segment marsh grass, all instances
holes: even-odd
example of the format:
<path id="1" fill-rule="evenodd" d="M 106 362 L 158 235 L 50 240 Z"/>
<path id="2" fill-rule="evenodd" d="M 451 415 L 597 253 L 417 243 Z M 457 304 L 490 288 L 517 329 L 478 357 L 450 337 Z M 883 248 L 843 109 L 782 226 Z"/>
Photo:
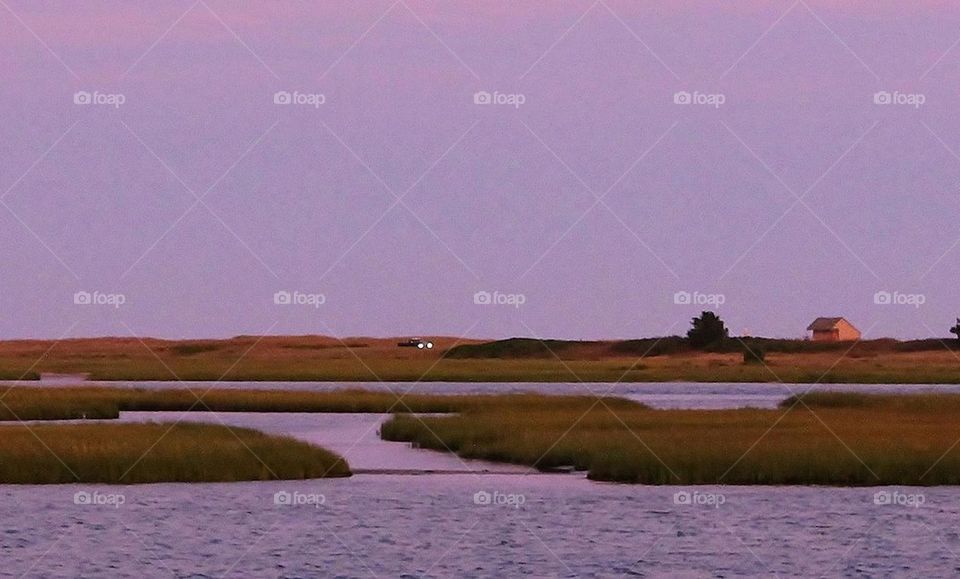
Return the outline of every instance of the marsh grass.
<path id="1" fill-rule="evenodd" d="M 808 394 L 787 400 L 774 410 L 656 410 L 625 399 L 525 394 L 473 396 L 409 394 L 400 403 L 393 393 L 352 390 L 321 392 L 215 389 L 203 394 L 202 403 L 188 389 L 158 390 L 91 387 L 69 388 L 14 387 L 3 400 L 12 410 L 44 417 L 75 417 L 78 412 L 96 409 L 106 414 L 126 410 L 156 411 L 335 412 L 395 413 L 380 431 L 383 439 L 410 442 L 420 447 L 455 452 L 461 456 L 528 465 L 543 469 L 570 467 L 587 471 L 589 479 L 646 484 L 718 484 L 927 485 L 960 484 L 960 395 L 881 395 L 837 392 Z M 451 413 L 447 416 L 413 416 L 409 413 Z M 210 453 L 224 440 L 210 439 Z"/>
<path id="2" fill-rule="evenodd" d="M 417 413 L 455 413 L 480 408 L 541 408 L 546 404 L 558 410 L 583 407 L 584 402 L 596 399 L 579 396 L 545 396 L 532 394 L 482 395 L 443 395 L 409 394 L 352 389 L 321 392 L 245 389 L 152 389 L 93 387 L 34 387 L 14 386 L 6 389 L 0 388 L 0 410 L 0 420 L 50 420 L 82 418 L 116 418 L 120 411 L 201 411 L 232 412 Z M 635 407 L 636 403 L 612 398 L 606 403 L 619 407 Z"/>
<path id="3" fill-rule="evenodd" d="M 27 484 L 82 482 L 124 483 L 196 482 L 316 478 L 327 476 L 350 476 L 348 463 L 329 451 L 286 437 L 271 436 L 253 430 L 215 425 L 183 424 L 100 424 L 45 424 L 0 426 L 0 483 Z M 14 387 L 2 392 L 6 413 L 0 415 L 0 421 L 117 417 L 120 411 L 308 412 L 351 412 L 372 413 L 405 412 L 432 413 L 467 412 L 478 408 L 518 410 L 543 407 L 546 397 L 537 395 L 471 396 L 408 395 L 401 401 L 392 393 L 351 390 L 320 392 L 215 389 L 205 392 L 182 389 L 158 390 L 92 387 Z M 548 399 L 559 410 L 581 408 L 585 399 L 578 397 L 556 396 Z M 634 406 L 628 401 L 610 400 L 612 407 Z"/>
<path id="4" fill-rule="evenodd" d="M 953 394 L 926 393 L 885 395 L 851 392 L 813 392 L 789 397 L 779 404 L 781 408 L 788 408 L 799 405 L 815 410 L 831 408 L 861 409 L 888 412 L 909 412 L 928 415 L 947 413 L 952 414 L 960 420 L 960 395 Z"/>
<path id="5" fill-rule="evenodd" d="M 97 396 L 69 388 L 58 388 L 20 387 L 8 388 L 0 387 L 0 421 L 54 420 L 77 419 L 110 419 L 117 418 L 119 414 L 119 406 L 118 401 L 109 396 L 101 395 Z"/>
<path id="6" fill-rule="evenodd" d="M 0 426 L 0 484 L 100 483 L 123 484 L 166 482 L 219 482 L 336 477 L 350 476 L 350 470 L 344 459 L 324 449 L 287 437 L 269 435 L 248 429 L 205 424 L 99 424 L 21 425 Z"/>
<path id="7" fill-rule="evenodd" d="M 553 408 L 547 404 L 517 410 L 507 407 L 476 408 L 448 417 L 415 418 L 398 414 L 382 427 L 382 436 L 389 440 L 408 441 L 425 448 L 451 450 L 462 456 L 523 464 L 545 469 L 570 466 L 587 471 L 589 479 L 647 484 L 882 485 L 960 485 L 960 449 L 954 447 L 960 436 L 960 396 L 892 396 L 833 394 L 805 396 L 803 405 L 791 400 L 777 410 L 652 410 L 638 405 L 613 407 L 583 401 L 580 407 Z"/>
<path id="8" fill-rule="evenodd" d="M 215 343 L 189 342 L 184 342 L 170 346 L 169 351 L 177 355 L 187 356 L 209 352 L 215 352 L 221 348 Z"/>

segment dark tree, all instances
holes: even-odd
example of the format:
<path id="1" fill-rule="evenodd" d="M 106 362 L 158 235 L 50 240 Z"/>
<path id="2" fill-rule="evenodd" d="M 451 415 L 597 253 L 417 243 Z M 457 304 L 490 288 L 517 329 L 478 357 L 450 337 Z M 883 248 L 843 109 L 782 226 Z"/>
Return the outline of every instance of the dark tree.
<path id="1" fill-rule="evenodd" d="M 960 318 L 957 318 L 957 324 L 953 327 L 950 330 L 950 332 L 957 335 L 957 338 L 959 342 L 960 340 Z"/>
<path id="2" fill-rule="evenodd" d="M 718 345 L 729 337 L 729 333 L 724 323 L 715 313 L 708 311 L 704 311 L 699 318 L 692 318 L 692 328 L 688 331 L 687 336 L 691 347 L 700 349 Z"/>

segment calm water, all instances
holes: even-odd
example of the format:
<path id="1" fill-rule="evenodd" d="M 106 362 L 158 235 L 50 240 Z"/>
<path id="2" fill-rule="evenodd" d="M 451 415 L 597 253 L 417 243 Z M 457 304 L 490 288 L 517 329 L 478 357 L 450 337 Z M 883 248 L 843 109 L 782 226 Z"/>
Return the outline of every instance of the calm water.
<path id="1" fill-rule="evenodd" d="M 122 487 L 59 486 L 46 488 L 0 487 L 0 513 L 4 528 L 0 549 L 3 575 L 56 577 L 97 576 L 177 577 L 466 576 L 799 576 L 955 576 L 958 572 L 960 493 L 950 489 L 926 489 L 922 507 L 874 505 L 874 489 L 700 487 L 691 489 L 593 484 L 568 476 L 439 475 L 431 476 L 358 475 L 350 479 L 299 482 L 184 485 L 169 484 Z M 124 495 L 119 507 L 73 504 L 76 492 Z M 675 504 L 674 493 L 688 491 L 723 496 L 721 506 Z M 294 496 L 322 497 L 323 504 L 274 504 L 278 491 Z M 502 504 L 476 504 L 475 493 L 496 493 Z"/>
<path id="2" fill-rule="evenodd" d="M 389 415 L 369 414 L 251 413 L 167 412 L 123 412 L 119 420 L 127 422 L 161 421 L 166 422 L 186 421 L 211 423 L 247 427 L 270 433 L 287 434 L 324 447 L 345 457 L 352 470 L 385 472 L 404 471 L 419 473 L 441 472 L 536 473 L 534 469 L 513 465 L 507 465 L 475 460 L 465 460 L 453 454 L 412 448 L 408 444 L 384 441 L 379 436 L 379 426 Z"/>
<path id="3" fill-rule="evenodd" d="M 0 575 L 51 577 L 100 576 L 174 577 L 535 576 L 956 576 L 960 570 L 960 489 L 949 488 L 653 487 L 594 483 L 577 474 L 532 474 L 526 469 L 474 461 L 379 440 L 376 430 L 385 416 L 356 414 L 306 414 L 190 413 L 186 420 L 219 422 L 287 434 L 326 446 L 345 455 L 359 474 L 349 479 L 258 483 L 112 486 L 0 486 Z M 621 384 L 612 392 L 661 407 L 770 407 L 790 393 L 784 385 Z M 416 391 L 499 392 L 508 391 L 605 392 L 611 385 L 465 384 L 419 384 Z M 183 415 L 176 413 L 123 413 L 123 421 L 177 420 Z M 327 389 L 346 385 L 233 383 L 225 386 Z M 905 391 L 907 386 L 841 386 L 856 390 Z M 360 385 L 404 391 L 410 385 Z M 934 388 L 960 392 L 956 386 Z M 425 474 L 388 474 L 399 471 Z"/>

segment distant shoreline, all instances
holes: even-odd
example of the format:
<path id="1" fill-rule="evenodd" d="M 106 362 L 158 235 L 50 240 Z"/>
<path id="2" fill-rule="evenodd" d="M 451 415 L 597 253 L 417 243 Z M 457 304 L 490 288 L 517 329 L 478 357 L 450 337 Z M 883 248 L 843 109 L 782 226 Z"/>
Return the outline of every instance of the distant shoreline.
<path id="1" fill-rule="evenodd" d="M 420 382 L 692 382 L 746 382 L 908 384 L 960 384 L 960 348 L 956 340 L 938 339 L 903 341 L 884 339 L 832 343 L 764 338 L 734 338 L 706 351 L 691 349 L 680 336 L 610 341 L 573 341 L 520 338 L 487 342 L 443 337 L 423 336 L 436 344 L 432 350 L 398 345 L 409 338 L 335 338 L 319 336 L 247 336 L 218 340 L 166 340 L 130 338 L 102 338 L 0 342 L 0 380 L 38 380 L 42 374 L 87 375 L 91 381 L 133 381 Z M 764 361 L 744 363 L 744 350 L 763 350 Z"/>

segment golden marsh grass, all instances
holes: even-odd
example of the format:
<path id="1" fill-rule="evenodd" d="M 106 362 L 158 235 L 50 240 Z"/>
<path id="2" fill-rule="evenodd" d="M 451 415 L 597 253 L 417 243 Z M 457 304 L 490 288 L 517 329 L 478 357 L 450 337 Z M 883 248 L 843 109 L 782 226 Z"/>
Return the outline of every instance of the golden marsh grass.
<path id="1" fill-rule="evenodd" d="M 587 471 L 590 479 L 643 484 L 884 485 L 960 485 L 960 448 L 953 447 L 960 439 L 960 396 L 897 396 L 810 394 L 800 403 L 793 399 L 777 410 L 652 410 L 639 405 L 612 407 L 587 401 L 579 408 L 552 409 L 548 404 L 519 411 L 505 407 L 475 408 L 454 416 L 417 419 L 397 415 L 383 427 L 383 438 L 412 442 L 426 448 L 453 451 L 462 456 L 530 465 L 545 469 L 570 466 Z"/>
<path id="2" fill-rule="evenodd" d="M 350 476 L 350 470 L 344 459 L 326 450 L 288 437 L 268 435 L 254 430 L 206 424 L 90 424 L 5 425 L 0 428 L 0 484 L 102 483 L 123 484 L 169 482 L 220 482 L 337 477 Z"/>

